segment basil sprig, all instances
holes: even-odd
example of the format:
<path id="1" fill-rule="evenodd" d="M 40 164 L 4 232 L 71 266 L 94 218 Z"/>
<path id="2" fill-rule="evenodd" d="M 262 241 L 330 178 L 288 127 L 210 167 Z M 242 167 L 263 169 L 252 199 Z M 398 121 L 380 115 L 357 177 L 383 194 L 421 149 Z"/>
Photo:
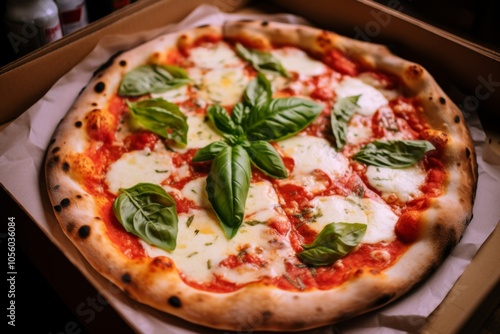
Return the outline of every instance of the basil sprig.
<path id="1" fill-rule="evenodd" d="M 176 204 L 173 198 L 161 187 L 157 185 L 148 183 L 140 183 L 128 189 L 120 189 L 120 194 L 115 200 L 113 204 L 113 211 L 119 222 L 124 226 L 127 231 L 136 235 L 145 241 L 168 251 L 174 250 L 176 246 L 176 241 L 178 230 L 178 218 L 176 210 Z"/>
<path id="2" fill-rule="evenodd" d="M 168 102 L 161 98 L 155 98 L 133 102 L 127 101 L 127 104 L 131 111 L 132 118 L 145 128 L 164 138 L 172 140 L 183 146 L 187 144 L 187 135 L 188 129 L 187 118 L 182 112 L 176 104 Z"/>
<path id="3" fill-rule="evenodd" d="M 239 56 L 250 63 L 254 69 L 260 72 L 267 71 L 276 73 L 284 77 L 288 77 L 288 73 L 281 63 L 275 56 L 270 53 L 257 50 L 253 49 L 247 49 L 241 44 L 237 42 L 236 46 L 236 51 Z"/>
<path id="4" fill-rule="evenodd" d="M 299 260 L 308 265 L 315 266 L 321 266 L 328 265 L 333 263 L 347 254 L 355 247 L 359 244 L 365 233 L 367 228 L 367 224 L 357 223 L 330 223 L 324 227 L 311 244 L 303 245 L 302 246 L 304 250 L 296 254 Z"/>
<path id="5" fill-rule="evenodd" d="M 405 168 L 413 165 L 421 159 L 426 152 L 436 149 L 429 141 L 423 140 L 401 140 L 381 141 L 375 140 L 361 148 L 359 152 L 354 155 L 353 159 L 368 165 L 380 167 L 401 168 Z"/>
<path id="6" fill-rule="evenodd" d="M 123 96 L 138 96 L 150 93 L 160 93 L 189 83 L 190 81 L 186 71 L 182 68 L 172 65 L 147 64 L 139 67 L 125 74 L 125 75 L 120 83 L 118 95 Z"/>
<path id="7" fill-rule="evenodd" d="M 226 109 L 218 105 L 213 105 L 207 111 L 209 119 L 223 135 L 223 140 L 212 143 L 198 150 L 191 161 L 197 162 L 213 160 L 207 180 L 206 191 L 210 202 L 228 238 L 234 237 L 243 221 L 245 205 L 250 183 L 252 165 L 271 177 L 278 178 L 287 178 L 288 173 L 279 154 L 268 141 L 277 141 L 288 137 L 302 130 L 320 114 L 323 107 L 309 100 L 297 98 L 286 98 L 272 99 L 271 87 L 269 82 L 263 74 L 259 73 L 255 79 L 245 89 L 243 101 L 234 106 L 230 116 Z"/>
<path id="8" fill-rule="evenodd" d="M 332 130 L 335 140 L 335 146 L 337 151 L 341 150 L 347 142 L 347 124 L 350 119 L 358 106 L 357 103 L 361 95 L 354 96 L 349 96 L 341 99 L 337 101 L 332 109 L 331 114 L 331 122 Z"/>

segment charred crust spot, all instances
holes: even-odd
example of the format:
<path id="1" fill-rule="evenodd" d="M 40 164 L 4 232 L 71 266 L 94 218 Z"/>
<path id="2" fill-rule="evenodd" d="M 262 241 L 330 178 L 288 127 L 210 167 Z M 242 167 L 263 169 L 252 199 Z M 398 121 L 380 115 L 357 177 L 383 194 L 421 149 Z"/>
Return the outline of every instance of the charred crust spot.
<path id="1" fill-rule="evenodd" d="M 60 185 L 56 185 L 53 187 L 51 188 L 55 191 L 58 191 L 60 187 Z"/>
<path id="2" fill-rule="evenodd" d="M 62 207 L 60 205 L 56 205 L 53 207 L 56 212 L 61 212 L 62 211 Z"/>
<path id="3" fill-rule="evenodd" d="M 267 311 L 264 311 L 261 313 L 263 317 L 264 321 L 265 321 L 271 318 L 273 314 L 271 311 L 265 310 Z"/>
<path id="4" fill-rule="evenodd" d="M 443 105 L 447 104 L 446 103 L 446 99 L 444 97 L 440 97 L 439 99 L 439 103 L 441 103 Z"/>
<path id="5" fill-rule="evenodd" d="M 60 149 L 60 147 L 56 147 L 54 148 L 53 148 L 51 152 L 54 154 L 58 152 Z"/>
<path id="6" fill-rule="evenodd" d="M 172 307 L 179 308 L 182 306 L 181 300 L 176 296 L 171 296 L 168 300 L 168 304 L 172 306 Z"/>
<path id="7" fill-rule="evenodd" d="M 54 156 L 49 160 L 48 165 L 50 167 L 52 167 L 58 164 L 60 159 L 59 160 L 59 156 Z"/>
<path id="8" fill-rule="evenodd" d="M 457 114 L 454 118 L 454 122 L 458 124 L 459 122 L 460 124 L 460 118 Z"/>
<path id="9" fill-rule="evenodd" d="M 122 282 L 124 282 L 126 284 L 130 284 L 132 281 L 131 277 L 129 273 L 124 273 L 126 274 L 123 274 L 121 278 Z"/>
<path id="10" fill-rule="evenodd" d="M 76 121 L 78 122 L 74 122 L 76 123 L 74 124 L 76 128 L 80 128 L 82 126 L 82 122 L 80 121 Z"/>
<path id="11" fill-rule="evenodd" d="M 388 294 L 385 294 L 381 296 L 374 302 L 374 306 L 376 307 L 381 306 L 386 304 L 393 299 L 395 295 L 392 293 Z"/>
<path id="12" fill-rule="evenodd" d="M 95 217 L 94 218 L 94 219 L 98 220 L 102 220 L 101 219 L 99 216 L 97 216 Z"/>
<path id="13" fill-rule="evenodd" d="M 465 149 L 466 157 L 469 158 L 471 154 L 471 153 L 470 149 L 468 147 Z"/>
<path id="14" fill-rule="evenodd" d="M 119 63 L 119 64 L 121 67 L 125 67 L 127 64 L 126 60 L 121 60 Z"/>
<path id="15" fill-rule="evenodd" d="M 66 226 L 66 229 L 69 234 L 71 234 L 73 231 L 75 227 L 74 223 L 70 222 L 68 222 Z"/>
<path id="16" fill-rule="evenodd" d="M 315 312 L 322 313 L 323 312 L 323 308 L 319 306 L 318 307 L 317 306 L 315 310 L 317 311 Z"/>
<path id="17" fill-rule="evenodd" d="M 265 26 L 263 27 L 268 26 L 269 22 L 267 21 L 262 21 L 261 24 L 261 26 Z"/>
<path id="18" fill-rule="evenodd" d="M 98 105 L 96 104 L 98 103 L 94 102 L 90 104 L 92 105 L 91 106 L 95 107 Z"/>
<path id="19" fill-rule="evenodd" d="M 205 28 L 210 26 L 210 24 L 202 24 L 204 25 L 200 25 L 196 27 L 196 29 L 200 29 Z"/>
<path id="20" fill-rule="evenodd" d="M 68 162 L 64 162 L 62 165 L 62 169 L 66 172 L 68 172 L 70 168 L 69 164 Z"/>
<path id="21" fill-rule="evenodd" d="M 49 146 L 55 143 L 56 139 L 54 138 L 53 137 L 50 141 Z"/>
<path id="22" fill-rule="evenodd" d="M 78 231 L 78 234 L 81 239 L 86 239 L 90 234 L 91 229 L 90 226 L 86 225 L 84 225 L 80 227 Z"/>
<path id="23" fill-rule="evenodd" d="M 62 208 L 63 207 L 64 208 L 69 206 L 70 205 L 70 201 L 69 198 L 63 198 L 65 199 L 61 200 L 60 204 Z"/>
<path id="24" fill-rule="evenodd" d="M 94 87 L 94 91 L 97 93 L 101 93 L 103 92 L 105 88 L 105 84 L 101 81 L 97 83 Z"/>
<path id="25" fill-rule="evenodd" d="M 78 199 L 82 199 L 82 195 L 79 194 L 75 197 Z"/>

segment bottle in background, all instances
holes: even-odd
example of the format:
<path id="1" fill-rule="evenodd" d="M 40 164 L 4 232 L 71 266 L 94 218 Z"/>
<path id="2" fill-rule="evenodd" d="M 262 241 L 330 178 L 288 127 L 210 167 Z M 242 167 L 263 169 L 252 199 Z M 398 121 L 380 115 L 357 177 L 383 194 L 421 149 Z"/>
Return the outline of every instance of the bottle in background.
<path id="1" fill-rule="evenodd" d="M 28 53 L 42 46 L 50 43 L 62 37 L 62 30 L 58 13 L 58 8 L 53 0 L 7 0 L 4 21 L 7 28 L 7 38 L 17 58 L 18 57 Z"/>
<path id="2" fill-rule="evenodd" d="M 88 24 L 87 11 L 85 0 L 55 0 L 59 10 L 59 16 L 63 31 L 63 35 L 67 35 L 74 31 L 78 30 L 82 28 Z"/>

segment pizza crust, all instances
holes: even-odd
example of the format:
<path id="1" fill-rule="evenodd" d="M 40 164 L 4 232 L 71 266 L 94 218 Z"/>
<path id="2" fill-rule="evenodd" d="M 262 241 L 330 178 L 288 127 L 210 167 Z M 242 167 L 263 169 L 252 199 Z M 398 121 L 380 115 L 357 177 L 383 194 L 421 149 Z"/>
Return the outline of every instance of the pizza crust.
<path id="1" fill-rule="evenodd" d="M 48 193 L 56 216 L 64 232 L 93 267 L 133 299 L 193 323 L 219 329 L 249 331 L 297 331 L 338 322 L 378 308 L 398 298 L 431 273 L 443 260 L 459 240 L 470 219 L 477 180 L 477 168 L 473 144 L 461 113 L 423 67 L 394 56 L 384 46 L 353 40 L 333 33 L 306 26 L 296 26 L 272 22 L 254 21 L 250 22 L 228 22 L 222 27 L 207 26 L 162 36 L 117 56 L 93 78 L 59 126 L 48 149 L 45 167 Z M 213 293 L 196 289 L 186 284 L 178 275 L 175 264 L 165 257 L 132 260 L 116 249 L 109 238 L 95 205 L 100 200 L 87 194 L 79 183 L 83 173 L 93 173 L 95 166 L 78 156 L 88 144 L 88 138 L 80 128 L 86 126 L 85 116 L 90 110 L 102 108 L 117 89 L 121 77 L 128 71 L 145 62 L 155 62 L 168 47 L 188 45 L 198 37 L 208 33 L 220 35 L 268 50 L 272 44 L 296 46 L 319 58 L 333 48 L 339 48 L 346 54 L 364 64 L 393 74 L 403 79 L 410 95 L 419 97 L 424 107 L 426 119 L 440 132 L 428 134 L 435 137 L 444 134 L 444 164 L 448 174 L 444 195 L 433 199 L 421 222 L 421 233 L 418 239 L 394 265 L 384 272 L 359 271 L 356 278 L 332 289 L 301 292 L 286 291 L 260 283 L 252 283 L 234 292 L 226 293 Z"/>

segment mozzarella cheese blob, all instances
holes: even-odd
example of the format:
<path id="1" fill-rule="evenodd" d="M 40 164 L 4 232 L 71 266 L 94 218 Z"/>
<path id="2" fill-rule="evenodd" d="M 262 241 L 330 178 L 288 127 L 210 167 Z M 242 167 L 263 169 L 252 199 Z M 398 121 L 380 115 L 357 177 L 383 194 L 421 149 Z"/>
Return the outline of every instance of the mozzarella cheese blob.
<path id="1" fill-rule="evenodd" d="M 193 62 L 197 68 L 204 68 L 208 69 L 221 68 L 241 65 L 244 63 L 240 58 L 231 48 L 228 44 L 224 43 L 218 43 L 212 47 L 201 46 L 190 49 L 189 60 Z"/>
<path id="2" fill-rule="evenodd" d="M 106 181 L 110 192 L 117 194 L 120 188 L 129 188 L 139 183 L 147 182 L 148 183 L 159 184 L 173 173 L 179 173 L 181 170 L 173 166 L 171 158 L 167 151 L 151 151 L 147 149 L 124 153 L 118 160 L 111 164 L 106 175 Z"/>
<path id="3" fill-rule="evenodd" d="M 356 112 L 364 116 L 371 116 L 381 107 L 387 104 L 388 100 L 375 88 L 358 79 L 350 77 L 345 77 L 336 88 L 337 99 L 339 99 L 351 96 L 361 95 L 357 102 L 359 108 L 357 108 Z"/>
<path id="4" fill-rule="evenodd" d="M 284 155 L 294 159 L 294 168 L 290 176 L 290 178 L 297 182 L 309 191 L 315 191 L 322 190 L 322 184 L 317 182 L 314 172 L 319 170 L 328 175 L 330 179 L 334 180 L 343 175 L 348 171 L 349 163 L 347 158 L 341 154 L 336 152 L 330 143 L 326 139 L 312 136 L 295 136 L 278 142 L 278 144 Z"/>
<path id="5" fill-rule="evenodd" d="M 366 176 L 370 185 L 382 193 L 382 198 L 386 199 L 390 196 L 396 196 L 400 201 L 405 202 L 421 195 L 422 194 L 419 188 L 424 182 L 426 178 L 426 172 L 416 165 L 402 169 L 396 169 L 381 167 L 369 166 L 366 172 Z"/>
<path id="6" fill-rule="evenodd" d="M 323 63 L 312 58 L 306 53 L 304 51 L 294 48 L 280 48 L 272 51 L 272 54 L 280 61 L 284 68 L 288 71 L 295 72 L 301 75 L 308 76 L 314 76 L 322 74 L 326 71 L 326 67 Z"/>
<path id="7" fill-rule="evenodd" d="M 389 242 L 395 239 L 394 227 L 398 218 L 388 205 L 368 198 L 360 198 L 356 196 L 349 196 L 347 197 L 335 195 L 333 196 L 318 196 L 311 201 L 312 210 L 317 218 L 314 223 L 310 223 L 309 226 L 319 233 L 327 224 L 334 222 L 359 223 L 367 224 L 367 229 L 361 242 L 371 244 L 381 242 Z"/>

